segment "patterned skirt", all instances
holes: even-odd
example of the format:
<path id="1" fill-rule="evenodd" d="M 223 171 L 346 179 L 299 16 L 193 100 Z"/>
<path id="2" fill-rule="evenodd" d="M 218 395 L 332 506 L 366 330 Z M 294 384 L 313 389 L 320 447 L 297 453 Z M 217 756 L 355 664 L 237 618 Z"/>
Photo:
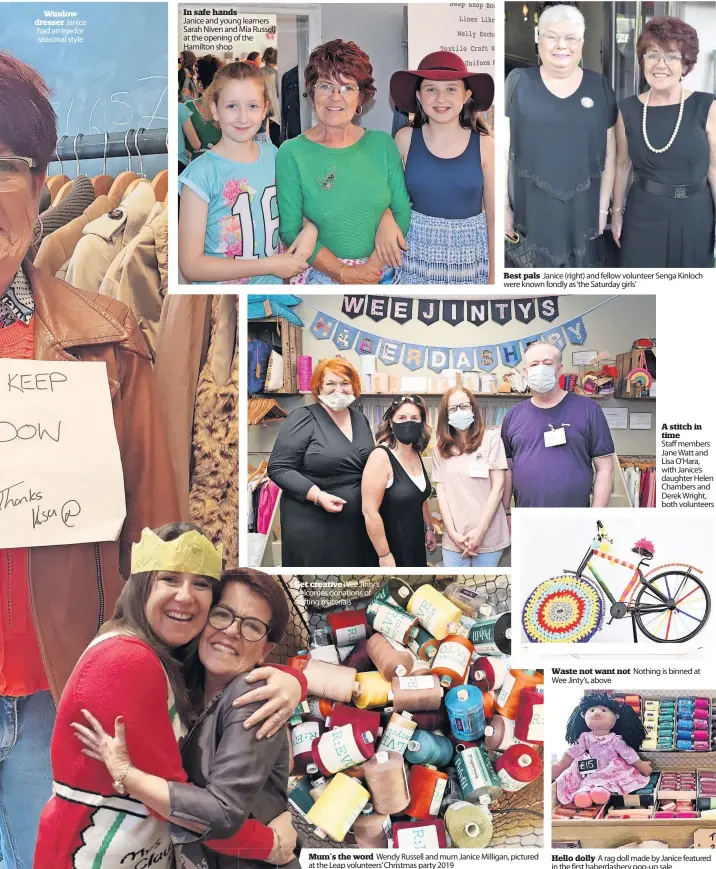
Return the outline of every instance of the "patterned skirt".
<path id="1" fill-rule="evenodd" d="M 337 283 L 326 274 L 312 267 L 290 280 L 290 284 L 319 284 L 324 285 Z M 389 267 L 384 267 L 380 284 L 394 283 L 395 270 Z M 366 256 L 362 258 L 339 258 L 344 264 L 350 266 L 363 264 L 368 261 Z"/>
<path id="2" fill-rule="evenodd" d="M 489 261 L 487 224 L 485 212 L 466 219 L 448 219 L 431 217 L 413 210 L 406 240 L 408 249 L 403 255 L 401 268 L 397 272 L 396 284 L 486 284 L 488 279 Z"/>

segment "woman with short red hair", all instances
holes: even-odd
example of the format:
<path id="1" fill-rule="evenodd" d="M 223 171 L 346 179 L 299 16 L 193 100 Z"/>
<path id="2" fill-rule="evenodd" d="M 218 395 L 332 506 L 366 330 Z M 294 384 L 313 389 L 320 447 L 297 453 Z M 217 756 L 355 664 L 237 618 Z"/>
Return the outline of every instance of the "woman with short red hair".
<path id="1" fill-rule="evenodd" d="M 410 223 L 411 205 L 404 179 L 402 161 L 397 146 L 387 132 L 363 128 L 354 122 L 376 94 L 370 58 L 355 43 L 337 39 L 319 46 L 311 53 L 305 72 L 305 87 L 312 104 L 316 123 L 307 132 L 282 144 L 277 156 L 276 173 L 281 238 L 286 246 L 291 246 L 303 227 L 306 218 L 318 228 L 318 240 L 309 259 L 308 283 L 372 284 L 390 281 L 391 272 L 382 273 L 385 263 L 375 251 L 375 237 L 381 217 L 390 209 L 402 233 L 406 233 Z"/>
<path id="2" fill-rule="evenodd" d="M 641 268 L 686 267 L 713 268 L 716 189 L 716 104 L 713 94 L 686 89 L 683 81 L 697 63 L 699 44 L 696 29 L 674 16 L 651 19 L 639 36 L 636 47 L 637 56 L 649 90 L 621 101 L 617 126 L 617 166 L 613 195 L 612 234 L 621 248 L 620 266 Z M 632 174 L 631 186 L 625 199 L 630 170 Z"/>
<path id="3" fill-rule="evenodd" d="M 368 421 L 362 412 L 351 405 L 360 394 L 360 378 L 353 365 L 340 358 L 321 360 L 312 374 L 310 387 L 316 403 L 294 409 L 281 427 L 268 464 L 268 475 L 282 491 L 280 506 L 282 567 L 368 567 L 377 565 L 377 557 L 368 537 L 362 515 L 361 482 L 364 467 L 375 444 Z"/>

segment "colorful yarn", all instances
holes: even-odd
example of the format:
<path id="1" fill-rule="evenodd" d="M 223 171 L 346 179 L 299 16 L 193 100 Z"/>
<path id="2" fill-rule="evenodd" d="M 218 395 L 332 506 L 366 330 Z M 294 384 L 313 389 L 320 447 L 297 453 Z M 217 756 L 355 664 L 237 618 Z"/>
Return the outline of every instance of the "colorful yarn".
<path id="1" fill-rule="evenodd" d="M 405 766 L 402 754 L 396 752 L 378 751 L 375 756 L 364 764 L 366 782 L 370 791 L 374 808 L 381 814 L 401 814 L 410 802 L 411 798 L 406 777 Z"/>
<path id="2" fill-rule="evenodd" d="M 449 739 L 441 734 L 420 730 L 416 730 L 411 739 L 404 754 L 406 760 L 413 764 L 426 764 L 439 768 L 447 766 L 452 760 L 454 749 Z"/>
<path id="3" fill-rule="evenodd" d="M 483 693 L 493 690 L 499 690 L 509 670 L 509 659 L 498 657 L 492 657 L 480 656 L 471 667 L 469 677 L 470 681 L 483 691 Z"/>
<path id="4" fill-rule="evenodd" d="M 412 617 L 405 611 L 384 603 L 370 603 L 367 609 L 368 620 L 373 629 L 388 637 L 397 641 L 403 645 L 407 645 L 410 639 L 416 635 L 418 627 L 417 619 Z"/>
<path id="5" fill-rule="evenodd" d="M 412 739 L 417 727 L 412 715 L 408 712 L 394 712 L 391 717 L 382 735 L 378 750 L 389 750 L 404 754 L 411 739 Z"/>
<path id="6" fill-rule="evenodd" d="M 455 755 L 455 765 L 461 787 L 463 798 L 470 803 L 487 805 L 499 798 L 503 790 L 499 779 L 485 750 L 481 747 L 473 747 Z"/>
<path id="7" fill-rule="evenodd" d="M 354 697 L 354 703 L 358 708 L 363 709 L 371 707 L 385 707 L 388 702 L 391 683 L 384 679 L 382 675 L 376 671 L 371 672 L 357 673 L 355 679 L 359 687 L 357 693 Z"/>
<path id="8" fill-rule="evenodd" d="M 307 771 L 311 774 L 319 769 L 323 775 L 330 776 L 347 768 L 359 764 L 373 756 L 375 751 L 375 744 L 371 732 L 362 732 L 358 724 L 347 724 L 341 727 L 334 728 L 316 739 L 312 744 L 313 764 L 307 766 Z"/>
<path id="9" fill-rule="evenodd" d="M 480 739 L 484 735 L 485 721 L 483 698 L 482 692 L 476 686 L 468 684 L 451 689 L 446 695 L 445 704 L 450 722 L 450 727 L 453 735 L 461 739 L 472 740 Z"/>
<path id="10" fill-rule="evenodd" d="M 341 773 L 337 773 L 328 784 L 324 792 L 306 815 L 307 819 L 317 827 L 316 832 L 319 836 L 326 834 L 336 842 L 342 842 L 354 822 L 370 799 L 369 791 L 354 779 Z"/>
<path id="11" fill-rule="evenodd" d="M 449 601 L 431 585 L 425 584 L 414 593 L 409 602 L 407 608 L 409 613 L 416 617 L 421 626 L 437 639 L 442 640 L 454 631 L 454 627 L 459 623 L 461 616 L 459 608 Z"/>
<path id="12" fill-rule="evenodd" d="M 438 815 L 448 778 L 447 774 L 427 765 L 415 765 L 410 768 L 409 779 L 409 790 L 411 799 L 404 813 L 411 817 L 420 820 Z"/>
<path id="13" fill-rule="evenodd" d="M 521 693 L 524 689 L 543 684 L 545 679 L 542 674 L 532 670 L 510 670 L 496 699 L 495 707 L 498 713 L 508 718 L 515 720 L 517 716 L 518 705 Z"/>
<path id="14" fill-rule="evenodd" d="M 321 724 L 316 721 L 308 721 L 300 724 L 295 727 L 291 728 L 291 743 L 294 761 L 294 769 L 298 772 L 305 773 L 307 765 L 313 761 L 312 747 L 313 741 L 320 737 L 322 731 Z"/>
<path id="15" fill-rule="evenodd" d="M 398 677 L 392 680 L 392 689 L 389 693 L 388 697 L 397 712 L 408 711 L 435 710 L 441 707 L 443 696 L 443 690 L 436 676 L 402 677 Z"/>
<path id="16" fill-rule="evenodd" d="M 312 372 L 312 357 L 307 355 L 300 355 L 297 360 L 298 384 L 299 392 L 310 392 L 310 383 Z"/>
<path id="17" fill-rule="evenodd" d="M 374 633 L 367 642 L 367 651 L 376 668 L 387 681 L 397 676 L 409 675 L 413 668 L 414 658 L 410 652 L 398 643 L 396 649 L 387 638 L 380 633 Z"/>
<path id="18" fill-rule="evenodd" d="M 532 591 L 525 604 L 522 616 L 523 628 L 530 642 L 555 643 L 580 643 L 589 641 L 601 627 L 604 615 L 602 597 L 592 585 L 574 576 L 566 575 L 544 581 Z"/>
<path id="19" fill-rule="evenodd" d="M 380 712 L 357 708 L 336 703 L 330 713 L 326 720 L 326 728 L 330 729 L 343 726 L 347 724 L 357 724 L 361 730 L 370 732 L 373 736 L 374 740 L 377 740 L 381 724 L 381 719 Z"/>
<path id="20" fill-rule="evenodd" d="M 448 688 L 454 685 L 462 685 L 465 680 L 473 651 L 473 644 L 467 639 L 458 635 L 448 635 L 440 644 L 437 655 L 433 659 L 431 670 L 433 674 L 439 677 L 441 686 Z"/>
<path id="21" fill-rule="evenodd" d="M 514 792 L 520 790 L 535 779 L 541 774 L 543 766 L 542 759 L 535 749 L 527 745 L 514 745 L 509 748 L 497 758 L 494 764 L 494 769 L 498 776 L 502 787 L 505 791 Z"/>
<path id="22" fill-rule="evenodd" d="M 493 831 L 492 817 L 488 809 L 482 805 L 474 805 L 468 802 L 458 801 L 448 807 L 445 813 L 444 821 L 453 846 L 459 848 L 482 848 L 487 846 L 491 840 Z"/>
<path id="23" fill-rule="evenodd" d="M 353 645 L 367 637 L 368 627 L 368 622 L 365 610 L 346 610 L 334 613 L 329 613 L 326 618 L 327 623 L 334 637 L 336 646 L 342 646 Z"/>
<path id="24" fill-rule="evenodd" d="M 429 662 L 437 653 L 439 643 L 430 633 L 420 626 L 417 632 L 409 641 L 408 646 L 411 651 L 421 660 Z"/>
<path id="25" fill-rule="evenodd" d="M 516 738 L 524 742 L 535 744 L 544 744 L 544 695 L 543 686 L 526 687 L 520 692 L 516 717 L 515 734 Z"/>

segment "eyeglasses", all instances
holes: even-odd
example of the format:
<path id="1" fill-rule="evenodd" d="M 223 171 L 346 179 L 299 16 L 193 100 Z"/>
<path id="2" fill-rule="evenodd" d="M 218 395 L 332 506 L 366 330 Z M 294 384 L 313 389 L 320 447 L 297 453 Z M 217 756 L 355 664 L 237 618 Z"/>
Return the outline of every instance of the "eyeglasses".
<path id="1" fill-rule="evenodd" d="M 31 170 L 37 167 L 37 162 L 33 159 L 28 157 L 12 156 L 2 156 L 0 159 L 0 192 L 13 192 L 27 187 L 32 178 Z"/>
<path id="2" fill-rule="evenodd" d="M 682 56 L 678 54 L 670 54 L 664 55 L 657 52 L 647 52 L 644 56 L 649 63 L 656 64 L 663 60 L 669 66 L 682 62 Z"/>
<path id="3" fill-rule="evenodd" d="M 239 628 L 241 636 L 246 640 L 250 642 L 257 642 L 264 638 L 270 630 L 270 626 L 260 620 L 253 617 L 241 617 L 237 616 L 229 609 L 220 605 L 211 608 L 208 617 L 208 623 L 214 628 L 218 630 L 227 630 L 235 621 L 239 623 Z"/>
<path id="4" fill-rule="evenodd" d="M 553 47 L 563 41 L 564 41 L 567 47 L 573 48 L 583 41 L 582 37 L 578 37 L 573 35 L 561 36 L 551 32 L 539 35 L 549 47 Z"/>
<path id="5" fill-rule="evenodd" d="M 462 403 L 458 405 L 449 405 L 447 408 L 448 413 L 453 413 L 459 410 L 466 411 L 470 410 L 472 407 L 471 403 L 467 402 L 466 403 Z"/>
<path id="6" fill-rule="evenodd" d="M 342 96 L 350 96 L 359 91 L 359 87 L 352 85 L 344 84 L 337 86 L 327 82 L 321 82 L 316 85 L 316 89 L 322 96 L 331 96 L 334 92 L 338 92 Z"/>

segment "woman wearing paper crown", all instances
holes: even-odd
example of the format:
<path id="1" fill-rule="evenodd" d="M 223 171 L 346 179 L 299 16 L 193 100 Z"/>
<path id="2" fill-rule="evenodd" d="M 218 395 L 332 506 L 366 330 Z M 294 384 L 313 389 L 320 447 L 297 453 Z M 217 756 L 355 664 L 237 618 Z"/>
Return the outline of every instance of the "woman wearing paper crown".
<path id="1" fill-rule="evenodd" d="M 232 579 L 226 588 L 221 587 L 221 553 L 194 526 L 178 522 L 153 532 L 146 528 L 132 552 L 132 572 L 110 620 L 85 652 L 71 676 L 59 706 L 52 744 L 54 794 L 42 814 L 33 867 L 40 869 L 171 869 L 176 844 L 200 850 L 199 842 L 233 855 L 284 864 L 291 861 L 295 837 L 288 817 L 283 815 L 287 770 L 283 724 L 302 697 L 305 680 L 292 668 L 257 668 L 285 629 L 288 613 L 283 596 L 266 592 L 268 576 L 260 583 Z M 193 728 L 184 744 L 186 769 L 199 788 L 188 784 L 177 741 Z M 96 756 L 112 747 L 120 766 L 99 764 Z M 84 745 L 96 732 L 102 735 L 91 750 Z M 247 694 L 250 684 L 261 680 L 267 683 Z M 254 738 L 256 723 L 268 719 Z M 231 683 L 235 674 L 248 674 Z"/>

